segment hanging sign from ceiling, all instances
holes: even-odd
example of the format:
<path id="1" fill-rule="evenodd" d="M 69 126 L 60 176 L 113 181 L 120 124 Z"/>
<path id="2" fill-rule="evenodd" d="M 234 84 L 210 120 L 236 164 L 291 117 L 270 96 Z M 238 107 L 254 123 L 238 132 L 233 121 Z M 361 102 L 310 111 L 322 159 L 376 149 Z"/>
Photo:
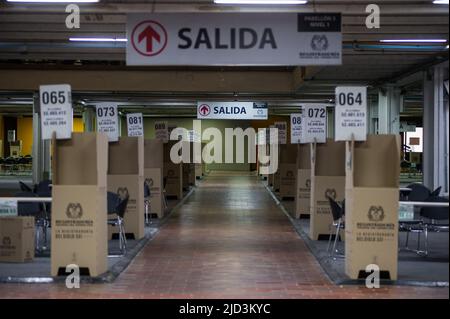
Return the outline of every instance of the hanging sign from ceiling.
<path id="1" fill-rule="evenodd" d="M 358 87 L 336 87 L 335 92 L 336 105 L 335 106 L 335 141 L 349 141 L 351 140 L 362 141 L 366 140 L 367 134 L 367 87 Z"/>
<path id="2" fill-rule="evenodd" d="M 257 120 L 266 120 L 268 117 L 268 111 L 266 103 L 248 102 L 197 102 L 197 119 L 219 119 L 242 120 L 246 119 Z"/>
<path id="3" fill-rule="evenodd" d="M 128 136 L 134 137 L 137 136 L 144 136 L 143 117 L 142 113 L 133 113 L 131 114 L 127 114 L 127 122 Z"/>
<path id="4" fill-rule="evenodd" d="M 300 113 L 294 113 L 290 115 L 291 123 L 290 122 L 291 131 L 291 144 L 298 144 L 301 142 L 302 130 L 302 124 L 301 126 L 302 120 L 302 114 Z"/>
<path id="5" fill-rule="evenodd" d="M 301 132 L 300 143 L 325 143 L 327 135 L 327 115 L 326 106 L 322 105 L 316 105 L 313 104 L 309 105 L 303 105 L 302 108 Z"/>
<path id="6" fill-rule="evenodd" d="M 71 138 L 73 123 L 73 113 L 71 97 L 71 86 L 66 84 L 60 85 L 40 85 L 40 109 L 42 132 L 42 140 L 50 140 L 55 132 L 56 139 L 67 139 Z"/>
<path id="7" fill-rule="evenodd" d="M 97 131 L 106 133 L 110 142 L 117 142 L 119 138 L 119 126 L 118 109 L 117 104 L 113 103 L 98 103 L 96 106 L 96 115 Z"/>
<path id="8" fill-rule="evenodd" d="M 342 61 L 341 13 L 170 13 L 162 14 L 128 14 L 127 19 L 127 34 L 126 57 L 127 65 L 340 65 Z"/>

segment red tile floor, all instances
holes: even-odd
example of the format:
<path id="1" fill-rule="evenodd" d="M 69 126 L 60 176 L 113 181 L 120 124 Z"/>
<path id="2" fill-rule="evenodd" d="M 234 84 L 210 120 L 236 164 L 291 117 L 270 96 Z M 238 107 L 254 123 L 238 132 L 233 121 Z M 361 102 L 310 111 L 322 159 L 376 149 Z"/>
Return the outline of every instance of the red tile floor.
<path id="1" fill-rule="evenodd" d="M 399 286 L 385 286 L 378 289 L 368 289 L 362 286 L 337 286 L 330 282 L 311 253 L 296 233 L 287 218 L 277 207 L 264 187 L 255 176 L 241 176 L 234 174 L 215 173 L 206 178 L 177 213 L 172 216 L 159 233 L 140 253 L 129 266 L 112 284 L 82 284 L 80 289 L 68 289 L 62 284 L 0 284 L 0 298 L 214 298 L 435 298 L 449 298 L 449 289 Z"/>

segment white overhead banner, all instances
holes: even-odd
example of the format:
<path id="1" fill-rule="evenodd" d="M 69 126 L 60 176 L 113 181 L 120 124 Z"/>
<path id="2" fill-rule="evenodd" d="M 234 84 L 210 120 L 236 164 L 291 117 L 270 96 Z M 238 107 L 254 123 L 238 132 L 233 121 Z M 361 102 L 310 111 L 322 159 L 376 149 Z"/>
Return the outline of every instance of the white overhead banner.
<path id="1" fill-rule="evenodd" d="M 291 144 L 297 144 L 301 143 L 302 129 L 301 122 L 302 124 L 302 114 L 300 113 L 294 113 L 290 115 L 291 140 Z"/>
<path id="2" fill-rule="evenodd" d="M 144 136 L 143 122 L 143 118 L 142 113 L 134 113 L 130 114 L 127 114 L 127 122 L 128 136 Z"/>
<path id="3" fill-rule="evenodd" d="M 302 133 L 301 138 L 301 143 L 326 143 L 327 125 L 327 117 L 326 106 L 322 105 L 316 105 L 312 104 L 302 106 L 302 114 L 301 129 Z"/>
<path id="4" fill-rule="evenodd" d="M 352 140 L 352 136 L 354 141 L 362 141 L 366 140 L 367 132 L 367 87 L 336 87 L 335 94 L 335 141 L 348 141 Z"/>
<path id="5" fill-rule="evenodd" d="M 127 65 L 340 65 L 342 61 L 341 13 L 151 13 L 143 14 L 127 14 L 127 34 L 126 57 Z"/>
<path id="6" fill-rule="evenodd" d="M 60 85 L 40 85 L 40 109 L 42 133 L 42 139 L 47 140 L 52 138 L 53 132 L 56 132 L 56 139 L 67 139 L 71 138 L 73 126 L 73 113 L 71 97 L 71 86 L 66 84 Z"/>
<path id="7" fill-rule="evenodd" d="M 109 142 L 117 142 L 119 138 L 118 112 L 117 104 L 113 103 L 98 103 L 96 106 L 96 115 L 97 131 L 107 133 Z"/>
<path id="8" fill-rule="evenodd" d="M 287 144 L 287 122 L 283 121 L 278 121 L 273 123 L 278 130 L 278 138 L 279 144 Z"/>
<path id="9" fill-rule="evenodd" d="M 197 102 L 197 119 L 219 119 L 242 120 L 267 120 L 268 116 L 268 111 L 266 103 L 246 102 Z"/>

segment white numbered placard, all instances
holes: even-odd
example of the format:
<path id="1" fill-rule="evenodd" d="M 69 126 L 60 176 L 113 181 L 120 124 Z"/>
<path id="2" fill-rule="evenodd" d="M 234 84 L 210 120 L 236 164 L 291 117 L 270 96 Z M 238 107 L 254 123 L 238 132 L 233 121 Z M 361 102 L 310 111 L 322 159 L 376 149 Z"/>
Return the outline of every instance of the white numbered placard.
<path id="1" fill-rule="evenodd" d="M 156 124 L 154 125 L 155 129 L 155 138 L 162 141 L 163 143 L 167 143 L 169 139 L 169 133 L 168 122 L 166 121 L 159 121 L 154 123 Z"/>
<path id="2" fill-rule="evenodd" d="M 54 132 L 56 133 L 56 139 L 67 139 L 71 138 L 73 126 L 73 113 L 71 97 L 71 86 L 66 84 L 61 85 L 44 85 L 40 86 L 40 113 L 41 117 L 42 139 L 45 140 L 51 139 Z"/>
<path id="3" fill-rule="evenodd" d="M 142 113 L 134 113 L 130 114 L 127 114 L 127 120 L 128 136 L 144 136 L 143 123 L 143 118 Z"/>
<path id="4" fill-rule="evenodd" d="M 335 93 L 336 104 L 335 109 L 335 141 L 348 141 L 353 140 L 358 141 L 362 141 L 366 140 L 367 132 L 367 87 L 337 87 Z"/>
<path id="5" fill-rule="evenodd" d="M 302 108 L 302 116 L 301 129 L 302 133 L 300 142 L 303 144 L 306 143 L 325 143 L 327 134 L 327 115 L 326 106 L 320 105 L 304 105 Z"/>
<path id="6" fill-rule="evenodd" d="M 300 113 L 294 113 L 290 115 L 290 119 L 291 123 L 290 122 L 291 132 L 291 144 L 297 144 L 301 143 L 302 127 L 301 125 L 302 121 L 302 114 Z"/>
<path id="7" fill-rule="evenodd" d="M 275 126 L 278 130 L 278 138 L 279 144 L 286 144 L 287 142 L 287 122 L 283 121 L 281 122 L 275 122 L 274 124 Z"/>
<path id="8" fill-rule="evenodd" d="M 119 137 L 118 112 L 117 104 L 111 103 L 100 103 L 96 105 L 96 115 L 97 131 L 107 133 L 109 142 L 114 142 L 118 141 Z"/>

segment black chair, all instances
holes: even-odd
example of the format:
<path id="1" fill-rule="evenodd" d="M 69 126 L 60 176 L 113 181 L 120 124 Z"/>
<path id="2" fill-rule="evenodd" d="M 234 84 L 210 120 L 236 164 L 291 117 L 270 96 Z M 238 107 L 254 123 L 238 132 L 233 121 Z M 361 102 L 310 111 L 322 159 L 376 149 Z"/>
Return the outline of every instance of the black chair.
<path id="1" fill-rule="evenodd" d="M 343 220 L 344 214 L 345 201 L 343 201 L 342 206 L 338 204 L 335 200 L 328 196 L 327 197 L 330 205 L 332 217 L 333 219 L 333 225 L 336 229 L 335 235 L 334 242 L 331 253 L 330 252 L 331 238 L 332 236 L 330 234 L 327 249 L 328 254 L 329 253 L 330 257 L 334 258 L 336 252 L 338 252 L 336 249 L 337 241 L 339 237 L 339 234 L 341 229 L 345 229 L 345 224 Z M 343 257 L 343 255 L 338 253 L 338 257 Z"/>
<path id="2" fill-rule="evenodd" d="M 40 197 L 52 197 L 52 191 L 51 187 L 52 181 L 50 180 L 46 180 L 39 182 L 35 187 L 35 193 Z M 51 214 L 51 203 L 45 203 L 44 206 L 44 211 L 46 214 L 48 219 L 50 220 Z"/>
<path id="3" fill-rule="evenodd" d="M 420 183 L 414 183 L 409 185 L 406 187 L 411 189 L 411 190 L 408 195 L 408 201 L 423 201 L 427 200 L 430 196 L 431 192 L 427 187 Z"/>
<path id="4" fill-rule="evenodd" d="M 431 191 L 430 197 L 438 197 L 440 194 L 442 187 L 440 186 L 437 188 L 432 192 Z"/>
<path id="5" fill-rule="evenodd" d="M 145 224 L 147 225 L 151 223 L 150 208 L 150 201 L 151 193 L 150 188 L 147 182 L 144 181 L 144 198 L 145 216 Z"/>
<path id="6" fill-rule="evenodd" d="M 25 184 L 24 182 L 20 181 L 19 180 L 19 185 L 22 192 L 33 192 L 32 188 Z"/>
<path id="7" fill-rule="evenodd" d="M 123 255 L 126 253 L 126 235 L 124 223 L 124 217 L 127 207 L 129 196 L 123 199 L 124 200 L 120 199 L 119 195 L 108 191 L 107 195 L 108 215 L 116 214 L 117 216 L 115 218 L 111 218 L 107 220 L 108 225 L 118 227 L 119 231 L 119 247 Z"/>
<path id="8" fill-rule="evenodd" d="M 423 251 L 418 250 L 418 254 L 422 254 L 427 257 L 429 252 L 428 245 L 428 231 L 436 232 L 447 231 L 448 233 L 449 227 L 449 223 L 439 223 L 439 221 L 449 221 L 449 211 L 448 207 L 422 207 L 420 211 L 420 217 L 424 218 L 423 225 L 423 230 L 425 238 L 425 250 Z M 434 202 L 438 203 L 440 202 L 445 203 L 445 202 L 449 203 L 447 198 L 436 196 L 427 199 L 427 202 Z M 420 232 L 419 234 L 419 244 L 420 242 Z"/>

